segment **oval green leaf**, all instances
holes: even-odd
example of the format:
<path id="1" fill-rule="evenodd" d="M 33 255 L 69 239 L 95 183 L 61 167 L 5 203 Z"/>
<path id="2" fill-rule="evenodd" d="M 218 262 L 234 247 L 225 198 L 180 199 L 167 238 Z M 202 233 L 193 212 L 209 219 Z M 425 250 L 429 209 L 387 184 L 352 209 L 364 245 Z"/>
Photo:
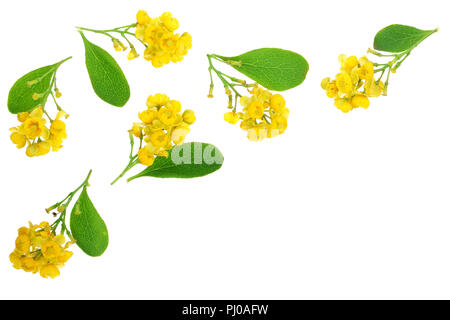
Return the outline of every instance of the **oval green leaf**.
<path id="1" fill-rule="evenodd" d="M 95 257 L 100 256 L 104 253 L 108 246 L 109 239 L 108 235 L 108 231 L 105 223 L 98 213 L 87 193 L 86 187 L 85 186 L 72 210 L 70 221 L 70 226 L 72 234 L 77 244 L 87 255 Z"/>
<path id="2" fill-rule="evenodd" d="M 163 157 L 157 157 L 153 165 L 148 167 L 137 175 L 128 179 L 128 182 L 140 177 L 174 178 L 180 178 L 185 179 L 201 177 L 205 176 L 219 170 L 222 166 L 224 159 L 223 155 L 218 148 L 210 144 L 194 142 L 173 147 L 169 152 L 169 156 L 167 158 Z"/>
<path id="3" fill-rule="evenodd" d="M 403 25 L 395 24 L 387 27 L 378 32 L 375 37 L 374 42 L 374 49 L 377 50 L 394 53 L 398 53 L 406 51 L 411 49 L 415 47 L 432 34 L 438 31 L 437 29 L 433 30 L 421 30 L 414 27 Z"/>
<path id="4" fill-rule="evenodd" d="M 15 82 L 10 91 L 8 97 L 8 109 L 11 113 L 16 114 L 22 112 L 29 112 L 41 105 L 44 105 L 47 98 L 48 94 L 44 95 L 36 101 L 32 97 L 34 93 L 40 93 L 47 92 L 50 86 L 53 75 L 57 68 L 57 63 L 34 70 L 28 73 Z M 32 85 L 29 84 L 30 81 L 40 80 L 36 84 Z"/>
<path id="5" fill-rule="evenodd" d="M 114 106 L 122 107 L 126 104 L 130 97 L 130 88 L 127 80 L 123 72 L 120 67 L 111 55 L 103 49 L 88 41 L 82 32 L 80 32 L 85 46 L 85 62 L 92 86 L 96 94 L 104 101 Z"/>
<path id="6" fill-rule="evenodd" d="M 250 78 L 269 90 L 280 91 L 291 89 L 299 85 L 305 80 L 309 67 L 308 63 L 304 57 L 297 53 L 291 51 L 275 48 L 264 48 L 251 51 L 235 57 L 219 57 L 232 66 L 238 71 Z"/>

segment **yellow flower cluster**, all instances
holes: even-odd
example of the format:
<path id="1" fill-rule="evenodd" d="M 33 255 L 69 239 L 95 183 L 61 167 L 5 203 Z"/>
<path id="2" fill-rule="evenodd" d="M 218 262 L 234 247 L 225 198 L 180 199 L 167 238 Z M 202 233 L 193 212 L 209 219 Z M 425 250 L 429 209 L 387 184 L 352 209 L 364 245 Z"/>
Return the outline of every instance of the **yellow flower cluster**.
<path id="1" fill-rule="evenodd" d="M 341 67 L 341 72 L 336 75 L 336 79 L 331 81 L 329 77 L 322 80 L 321 87 L 325 90 L 328 97 L 335 99 L 335 106 L 342 111 L 346 113 L 356 108 L 361 107 L 367 109 L 370 104 L 369 97 L 379 97 L 384 91 L 384 84 L 380 80 L 379 82 L 374 79 L 374 65 L 365 57 L 358 58 L 354 56 L 347 57 L 346 55 L 340 55 L 339 60 Z"/>
<path id="2" fill-rule="evenodd" d="M 144 53 L 144 59 L 151 61 L 153 66 L 157 68 L 161 67 L 172 62 L 176 63 L 182 61 L 184 57 L 192 46 L 192 36 L 188 33 L 178 34 L 173 32 L 179 28 L 178 20 L 172 16 L 170 12 L 163 13 L 160 17 L 152 18 L 145 11 L 141 10 L 137 13 L 137 23 L 135 35 L 137 39 L 143 42 L 146 46 Z M 128 57 L 130 60 L 138 57 L 137 51 L 132 48 Z"/>
<path id="3" fill-rule="evenodd" d="M 196 120 L 193 110 L 187 110 L 181 113 L 181 105 L 179 101 L 174 100 L 170 100 L 168 96 L 164 94 L 157 94 L 148 97 L 147 102 L 147 109 L 139 114 L 139 119 L 143 122 L 139 123 L 135 123 L 130 131 L 135 136 L 146 142 L 146 145 L 139 150 L 138 154 L 138 158 L 141 163 L 147 166 L 151 166 L 157 156 L 168 156 L 168 151 L 175 145 L 179 145 L 183 143 L 186 135 L 190 132 L 189 126 L 193 124 Z"/>
<path id="4" fill-rule="evenodd" d="M 21 124 L 20 126 L 11 128 L 10 131 L 12 132 L 10 137 L 13 143 L 20 149 L 26 147 L 26 155 L 30 157 L 41 156 L 47 154 L 52 150 L 57 151 L 62 148 L 63 139 L 67 139 L 66 129 L 66 125 L 61 119 L 68 116 L 65 112 L 59 111 L 55 119 L 51 121 L 50 126 L 46 127 L 46 119 L 43 118 L 44 112 L 42 107 L 38 107 L 30 113 L 26 112 L 18 114 L 18 119 Z"/>
<path id="5" fill-rule="evenodd" d="M 66 242 L 64 235 L 54 235 L 48 222 L 43 222 L 38 225 L 34 225 L 30 222 L 28 227 L 21 227 L 18 231 L 18 236 L 15 242 L 15 248 L 9 257 L 14 268 L 18 269 L 22 269 L 27 272 L 35 273 L 39 272 L 42 277 L 47 278 L 54 278 L 60 275 L 59 268 L 64 266 L 74 253 L 66 250 L 73 242 Z"/>
<path id="6" fill-rule="evenodd" d="M 286 100 L 279 94 L 274 94 L 260 87 L 256 86 L 249 92 L 253 95 L 250 97 L 241 97 L 240 104 L 244 107 L 243 112 L 229 112 L 224 115 L 224 120 L 232 124 L 235 124 L 242 120 L 240 127 L 248 132 L 248 139 L 252 141 L 260 141 L 266 138 L 272 138 L 284 133 L 286 131 L 288 124 L 287 120 L 289 115 L 289 111 L 286 107 Z"/>

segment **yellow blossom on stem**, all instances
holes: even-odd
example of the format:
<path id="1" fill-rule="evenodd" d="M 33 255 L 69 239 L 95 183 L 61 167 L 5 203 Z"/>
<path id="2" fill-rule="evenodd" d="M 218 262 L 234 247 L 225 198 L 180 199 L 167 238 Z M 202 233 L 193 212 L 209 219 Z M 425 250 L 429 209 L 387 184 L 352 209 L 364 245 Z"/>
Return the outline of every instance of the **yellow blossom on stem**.
<path id="1" fill-rule="evenodd" d="M 278 94 L 274 94 L 256 85 L 249 92 L 253 95 L 249 97 L 243 95 L 240 99 L 240 104 L 243 108 L 243 112 L 229 112 L 224 114 L 224 120 L 231 124 L 236 124 L 241 120 L 240 128 L 247 131 L 247 138 L 252 141 L 261 141 L 267 138 L 273 138 L 282 134 L 287 130 L 289 111 L 286 107 L 286 102 L 282 95 Z"/>
<path id="2" fill-rule="evenodd" d="M 63 140 L 67 138 L 66 125 L 62 119 L 69 116 L 63 111 L 59 111 L 54 119 L 50 119 L 50 125 L 48 125 L 48 121 L 44 117 L 45 113 L 43 107 L 38 107 L 30 113 L 26 112 L 18 114 L 18 119 L 21 124 L 18 126 L 10 129 L 11 133 L 10 138 L 13 143 L 20 149 L 27 146 L 25 154 L 29 157 L 33 157 L 42 156 L 48 154 L 51 150 L 56 151 L 60 150 L 62 147 Z"/>
<path id="3" fill-rule="evenodd" d="M 196 119 L 194 111 L 190 110 L 182 111 L 181 103 L 176 100 L 171 100 L 166 94 L 157 94 L 149 96 L 146 103 L 148 108 L 137 115 L 142 122 L 134 123 L 129 131 L 132 150 L 129 163 L 124 170 L 112 184 L 121 178 L 127 172 L 136 165 L 140 163 L 146 166 L 151 166 L 157 157 L 168 157 L 170 151 L 174 146 L 184 143 L 185 138 L 190 131 L 190 126 L 195 123 Z M 140 143 L 139 151 L 133 156 L 134 138 L 138 138 Z"/>
<path id="4" fill-rule="evenodd" d="M 112 40 L 115 51 L 126 51 L 127 49 L 121 41 L 115 36 L 120 35 L 129 46 L 128 59 L 132 60 L 142 55 L 146 60 L 150 61 L 155 68 L 159 68 L 172 62 L 175 63 L 182 61 L 192 46 L 192 38 L 190 34 L 185 32 L 181 34 L 175 32 L 179 27 L 179 22 L 170 12 L 166 12 L 158 17 L 150 17 L 147 12 L 143 10 L 139 10 L 136 15 L 136 22 L 129 25 L 107 30 L 97 30 L 80 27 L 77 28 L 81 31 L 86 31 L 106 35 Z M 133 35 L 145 48 L 144 51 L 138 53 L 130 39 Z"/>
<path id="5" fill-rule="evenodd" d="M 18 230 L 18 234 L 13 252 L 9 256 L 11 262 L 14 268 L 23 270 L 27 272 L 35 273 L 39 272 L 42 277 L 47 278 L 54 278 L 60 275 L 59 269 L 69 260 L 73 253 L 70 251 L 66 250 L 72 242 L 67 242 L 63 234 L 56 235 L 48 222 L 43 222 L 38 225 L 34 225 L 30 222 L 28 227 L 22 227 Z"/>
<path id="6" fill-rule="evenodd" d="M 358 59 L 354 56 L 347 57 L 346 55 L 340 55 L 339 60 L 341 67 L 341 72 L 336 75 L 336 79 L 332 80 L 328 78 L 323 79 L 320 86 L 325 90 L 328 97 L 335 99 L 335 106 L 345 114 L 356 108 L 360 107 L 366 109 L 370 106 L 369 97 L 376 97 L 382 94 L 383 82 L 374 79 L 374 64 L 365 57 Z"/>
<path id="7" fill-rule="evenodd" d="M 192 46 L 192 37 L 187 33 L 179 34 L 173 32 L 179 28 L 179 21 L 169 12 L 163 13 L 160 17 L 152 18 L 151 19 L 145 11 L 141 10 L 136 15 L 137 23 L 135 33 L 136 38 L 147 46 L 144 52 L 144 58 L 152 63 L 153 66 L 157 68 L 161 67 L 171 62 L 176 63 L 182 61 L 184 57 Z M 131 56 L 134 58 L 136 56 L 134 52 Z"/>
<path id="8" fill-rule="evenodd" d="M 229 113 L 225 113 L 224 118 L 225 121 L 231 124 L 235 124 L 239 122 L 240 118 L 238 114 L 234 112 L 227 112 Z"/>
<path id="9" fill-rule="evenodd" d="M 195 111 L 189 110 L 185 110 L 183 114 L 183 121 L 189 125 L 193 125 L 191 124 L 195 123 L 196 119 L 194 112 Z"/>
<path id="10" fill-rule="evenodd" d="M 132 48 L 131 48 L 128 54 L 128 60 L 132 60 L 138 57 L 139 57 L 139 55 L 134 47 Z"/>

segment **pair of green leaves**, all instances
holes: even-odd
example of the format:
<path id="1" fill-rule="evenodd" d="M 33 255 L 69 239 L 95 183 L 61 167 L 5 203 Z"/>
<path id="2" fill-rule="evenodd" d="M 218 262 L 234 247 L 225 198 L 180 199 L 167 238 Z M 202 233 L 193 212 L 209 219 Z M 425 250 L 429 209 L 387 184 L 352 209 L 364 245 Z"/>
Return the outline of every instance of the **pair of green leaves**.
<path id="1" fill-rule="evenodd" d="M 208 175 L 220 169 L 222 166 L 224 159 L 223 155 L 217 147 L 207 143 L 192 142 L 173 147 L 169 152 L 169 157 L 157 157 L 153 165 L 148 167 L 139 174 L 128 179 L 128 182 L 140 177 L 174 178 L 178 178 L 185 179 L 201 177 Z"/>
<path id="2" fill-rule="evenodd" d="M 107 226 L 99 214 L 88 195 L 86 186 L 84 186 L 79 198 L 72 209 L 70 220 L 70 228 L 73 236 L 76 241 L 76 243 L 87 255 L 95 257 L 102 255 L 108 247 L 109 240 Z"/>
<path id="3" fill-rule="evenodd" d="M 82 32 L 80 32 L 85 46 L 85 62 L 92 86 L 96 94 L 104 101 L 114 106 L 121 107 L 125 105 L 130 97 L 130 88 L 127 80 L 123 72 L 120 67 L 111 55 L 103 49 L 88 41 Z M 67 59 L 60 62 L 34 70 L 28 73 L 15 82 L 9 93 L 8 100 L 8 108 L 11 113 L 16 114 L 22 112 L 30 112 L 39 106 L 44 105 L 47 100 L 55 74 L 60 65 Z M 33 99 L 33 93 L 43 94 L 36 100 Z"/>
<path id="4" fill-rule="evenodd" d="M 374 49 L 377 50 L 394 53 L 401 53 L 413 49 L 429 36 L 438 31 L 438 29 L 430 30 L 424 30 L 418 29 L 414 27 L 403 25 L 395 24 L 387 27 L 378 32 L 375 37 L 374 42 Z"/>
<path id="5" fill-rule="evenodd" d="M 85 62 L 92 86 L 96 94 L 104 101 L 114 106 L 121 107 L 125 105 L 130 97 L 130 88 L 127 80 L 123 72 L 120 67 L 111 55 L 103 49 L 88 41 L 82 32 L 80 32 L 85 46 Z M 9 93 L 8 100 L 8 108 L 11 113 L 16 114 L 22 112 L 30 112 L 39 106 L 44 105 L 47 100 L 52 85 L 52 81 L 58 68 L 66 59 L 60 62 L 34 70 L 28 73 L 15 82 Z M 43 94 L 38 99 L 33 100 L 33 93 Z"/>
<path id="6" fill-rule="evenodd" d="M 170 150 L 168 158 L 162 157 L 157 157 L 153 165 L 128 180 L 130 181 L 140 177 L 175 178 L 182 178 L 186 179 L 206 176 L 220 169 L 225 159 L 219 149 L 210 144 L 193 142 L 176 146 Z M 87 185 L 85 185 L 79 197 L 72 210 L 70 220 L 70 226 L 71 232 L 77 244 L 87 255 L 96 257 L 102 255 L 108 247 L 109 240 L 108 231 L 106 225 L 93 204 L 87 192 Z"/>
<path id="7" fill-rule="evenodd" d="M 301 84 L 305 79 L 309 69 L 308 63 L 304 57 L 297 53 L 291 51 L 275 48 L 264 48 L 251 51 L 235 57 L 229 57 L 217 56 L 240 72 L 269 90 L 280 91 L 291 89 Z"/>
<path id="8" fill-rule="evenodd" d="M 115 60 L 108 52 L 87 40 L 83 33 L 80 31 L 81 36 L 83 40 L 85 48 L 85 60 L 86 66 L 91 82 L 93 88 L 98 97 L 110 104 L 117 107 L 123 107 L 128 101 L 130 97 L 130 88 L 127 80 L 122 70 Z"/>
<path id="9" fill-rule="evenodd" d="M 223 155 L 218 148 L 210 144 L 193 142 L 176 146 L 170 150 L 168 158 L 162 157 L 157 157 L 153 165 L 147 168 L 137 175 L 127 180 L 130 181 L 140 177 L 175 178 L 181 178 L 185 179 L 205 176 L 219 170 L 222 166 L 224 159 Z M 87 187 L 85 184 L 79 198 L 72 209 L 70 220 L 70 228 L 73 236 L 77 244 L 84 252 L 90 256 L 99 256 L 103 254 L 108 246 L 109 239 L 106 225 L 93 204 L 87 193 Z"/>

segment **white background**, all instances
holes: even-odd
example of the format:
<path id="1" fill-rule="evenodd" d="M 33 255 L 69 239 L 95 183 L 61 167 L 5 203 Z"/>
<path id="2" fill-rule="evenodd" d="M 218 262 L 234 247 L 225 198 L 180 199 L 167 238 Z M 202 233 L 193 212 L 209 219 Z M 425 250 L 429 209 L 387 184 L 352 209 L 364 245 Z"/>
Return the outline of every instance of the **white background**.
<path id="1" fill-rule="evenodd" d="M 69 298 L 206 299 L 341 299 L 450 298 L 450 179 L 449 30 L 447 1 L 231 1 L 5 1 L 0 4 L 2 38 L 0 92 L 4 107 L 0 109 L 1 188 L 0 277 L 0 298 Z M 251 143 L 240 129 L 222 121 L 227 99 L 217 81 L 214 101 L 206 98 L 209 86 L 206 53 L 236 55 L 259 47 L 278 47 L 299 52 L 310 62 L 310 71 L 304 84 L 283 94 L 291 111 L 288 130 L 283 136 L 261 143 Z M 147 95 L 163 92 L 196 112 L 198 120 L 188 137 L 188 141 L 205 141 L 217 145 L 225 155 L 224 167 L 215 174 L 196 180 L 175 180 L 141 179 L 128 184 L 123 180 L 112 188 L 108 184 L 126 164 L 129 150 L 127 131 L 145 105 Z M 84 47 L 74 27 L 109 28 L 133 23 L 137 9 L 146 9 L 153 17 L 169 10 L 180 20 L 180 32 L 189 31 L 193 37 L 193 48 L 183 62 L 156 70 L 142 58 L 129 62 L 124 53 L 115 53 L 106 37 L 86 34 L 89 39 L 112 53 L 127 75 L 132 91 L 131 99 L 123 109 L 108 106 L 93 93 L 84 65 Z M 13 250 L 17 229 L 31 220 L 35 223 L 49 219 L 44 210 L 79 185 L 91 167 L 94 171 L 89 191 L 93 201 L 109 226 L 110 246 L 101 258 L 90 258 L 74 246 L 74 255 L 56 280 L 48 280 L 12 268 L 7 255 Z M 414 51 L 392 79 L 388 97 L 373 98 L 370 109 L 342 114 L 320 88 L 321 79 L 338 73 L 338 54 L 364 55 L 377 31 L 393 23 L 412 25 L 424 29 L 442 28 Z M 58 61 L 70 55 L 75 57 L 60 68 L 58 76 L 62 105 L 71 115 L 67 122 L 69 136 L 62 151 L 30 160 L 10 142 L 8 129 L 17 123 L 6 107 L 8 91 L 17 78 L 34 69 Z"/>

